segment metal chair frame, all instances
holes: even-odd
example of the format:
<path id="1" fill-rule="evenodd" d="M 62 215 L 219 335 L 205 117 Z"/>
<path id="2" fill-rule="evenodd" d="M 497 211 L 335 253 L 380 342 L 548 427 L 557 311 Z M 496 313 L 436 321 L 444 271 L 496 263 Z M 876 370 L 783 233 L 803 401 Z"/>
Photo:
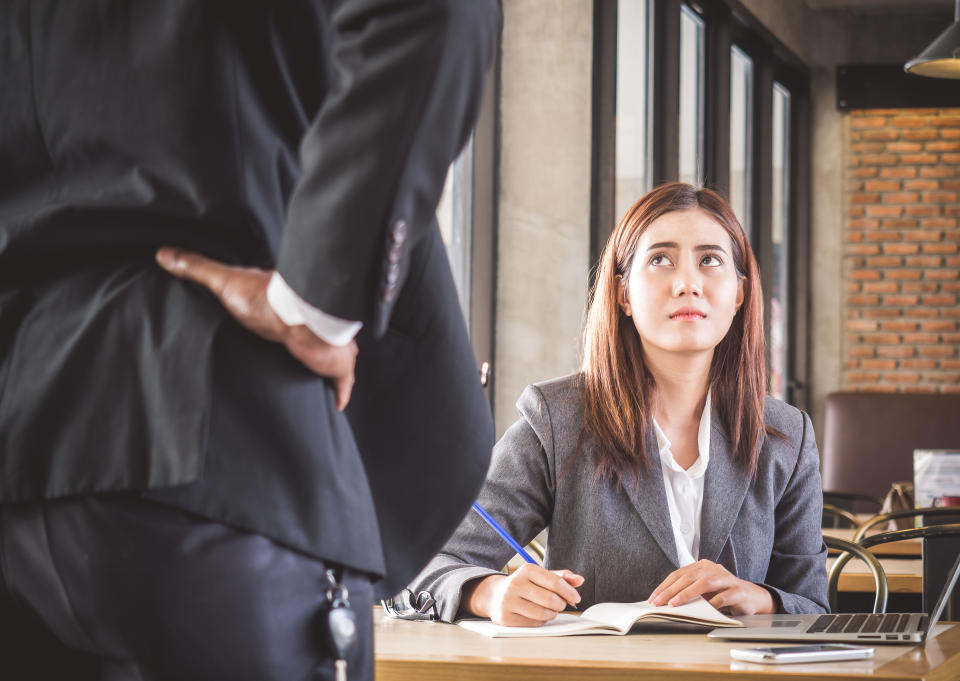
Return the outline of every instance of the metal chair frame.
<path id="1" fill-rule="evenodd" d="M 875 555 L 862 546 L 849 541 L 825 535 L 823 540 L 827 547 L 842 551 L 828 573 L 828 597 L 831 611 L 837 611 L 837 594 L 840 574 L 843 568 L 854 555 L 864 561 L 871 570 L 875 583 L 875 596 L 873 610 L 874 614 L 885 613 L 888 599 L 888 586 L 884 569 Z"/>

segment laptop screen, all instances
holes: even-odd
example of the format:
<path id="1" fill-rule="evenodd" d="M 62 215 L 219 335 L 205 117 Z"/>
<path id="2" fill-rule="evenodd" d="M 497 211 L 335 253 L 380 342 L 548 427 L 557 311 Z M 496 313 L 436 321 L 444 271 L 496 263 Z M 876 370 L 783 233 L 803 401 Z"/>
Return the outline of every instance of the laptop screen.
<path id="1" fill-rule="evenodd" d="M 938 601 L 929 618 L 926 636 L 930 636 L 934 627 L 938 622 L 949 598 L 952 593 L 960 572 L 960 553 L 957 558 L 948 575 L 944 588 L 941 593 Z"/>

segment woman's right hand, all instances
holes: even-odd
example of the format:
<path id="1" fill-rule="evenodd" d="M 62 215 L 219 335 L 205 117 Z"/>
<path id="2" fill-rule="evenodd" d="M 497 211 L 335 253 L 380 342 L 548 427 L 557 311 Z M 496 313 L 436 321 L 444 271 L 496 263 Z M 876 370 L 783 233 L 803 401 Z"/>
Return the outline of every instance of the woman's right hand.
<path id="1" fill-rule="evenodd" d="M 549 571 L 537 565 L 526 563 L 509 575 L 491 575 L 465 586 L 462 601 L 465 609 L 476 616 L 488 617 L 495 623 L 506 626 L 540 626 L 553 619 L 569 605 L 577 604 L 581 599 L 575 588 L 583 584 L 585 578 L 568 570 Z"/>

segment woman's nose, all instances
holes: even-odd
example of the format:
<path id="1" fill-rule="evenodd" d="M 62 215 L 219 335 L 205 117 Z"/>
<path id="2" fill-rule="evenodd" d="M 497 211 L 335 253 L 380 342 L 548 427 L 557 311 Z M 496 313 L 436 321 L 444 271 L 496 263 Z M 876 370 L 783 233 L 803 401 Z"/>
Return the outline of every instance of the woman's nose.
<path id="1" fill-rule="evenodd" d="M 702 295 L 702 281 L 699 268 L 681 265 L 675 271 L 673 285 L 673 296 L 677 297 L 688 294 L 698 297 Z"/>

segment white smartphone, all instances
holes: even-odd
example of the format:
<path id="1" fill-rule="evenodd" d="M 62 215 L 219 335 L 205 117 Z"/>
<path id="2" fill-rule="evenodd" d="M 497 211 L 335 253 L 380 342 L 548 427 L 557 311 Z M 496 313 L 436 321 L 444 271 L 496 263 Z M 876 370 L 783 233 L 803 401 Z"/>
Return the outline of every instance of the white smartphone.
<path id="1" fill-rule="evenodd" d="M 858 646 L 843 644 L 818 644 L 810 645 L 757 648 L 735 648 L 730 650 L 731 658 L 738 660 L 766 664 L 781 664 L 847 660 L 870 658 L 874 655 L 874 649 L 870 647 Z"/>

